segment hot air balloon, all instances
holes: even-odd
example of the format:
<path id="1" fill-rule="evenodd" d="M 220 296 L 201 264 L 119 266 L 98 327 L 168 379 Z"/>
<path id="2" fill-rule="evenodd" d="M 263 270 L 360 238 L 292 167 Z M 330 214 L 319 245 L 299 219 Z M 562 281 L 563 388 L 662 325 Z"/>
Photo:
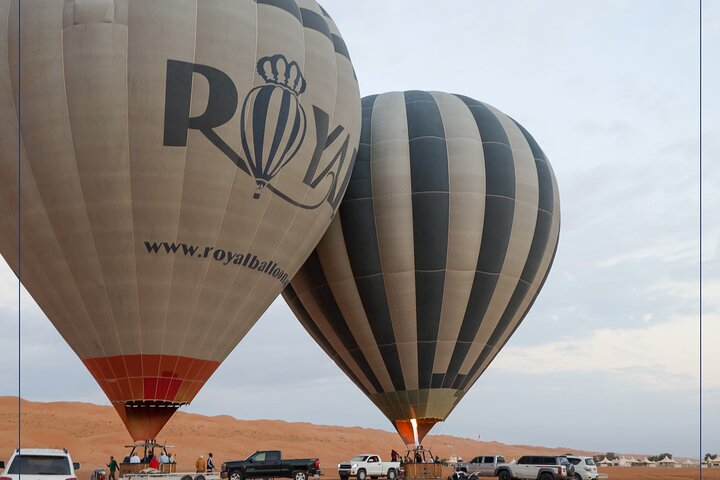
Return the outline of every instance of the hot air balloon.
<path id="1" fill-rule="evenodd" d="M 313 0 L 16 0 L 0 2 L 1 48 L 5 61 L 0 62 L 0 251 L 35 300 L 99 383 L 135 440 L 153 440 L 178 407 L 188 404 L 300 267 L 329 224 L 346 189 L 359 140 L 361 113 L 358 85 L 346 46 L 330 16 Z"/>
<path id="2" fill-rule="evenodd" d="M 360 148 L 350 183 L 338 213 L 322 240 L 282 294 L 307 331 L 393 424 L 406 444 L 418 444 L 437 422 L 445 420 L 515 331 L 531 307 L 549 271 L 558 242 L 560 219 L 558 190 L 550 164 L 537 143 L 522 126 L 493 107 L 467 97 L 437 92 L 407 91 L 363 98 L 363 119 Z"/>

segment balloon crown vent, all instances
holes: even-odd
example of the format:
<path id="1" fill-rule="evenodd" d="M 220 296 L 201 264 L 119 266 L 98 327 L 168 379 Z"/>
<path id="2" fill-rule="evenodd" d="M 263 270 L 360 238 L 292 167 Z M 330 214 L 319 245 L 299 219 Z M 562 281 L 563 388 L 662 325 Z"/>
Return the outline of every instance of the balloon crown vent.
<path id="1" fill-rule="evenodd" d="M 257 73 L 268 83 L 276 84 L 294 92 L 297 96 L 305 92 L 307 84 L 304 78 L 297 62 L 293 61 L 289 61 L 281 54 L 263 57 L 257 62 Z"/>

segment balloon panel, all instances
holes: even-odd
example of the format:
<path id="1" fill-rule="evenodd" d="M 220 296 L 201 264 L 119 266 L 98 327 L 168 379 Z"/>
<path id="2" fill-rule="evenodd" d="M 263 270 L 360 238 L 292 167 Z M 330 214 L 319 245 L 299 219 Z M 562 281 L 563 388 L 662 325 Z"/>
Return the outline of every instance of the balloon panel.
<path id="1" fill-rule="evenodd" d="M 558 240 L 560 215 L 558 191 L 549 162 L 532 137 L 516 122 L 491 106 L 466 97 L 436 92 L 391 92 L 363 99 L 363 120 L 359 152 L 346 196 L 338 214 L 313 253 L 283 294 L 307 331 L 395 425 L 408 444 L 409 420 L 417 419 L 420 438 L 437 422 L 446 418 L 493 359 L 528 312 L 550 268 Z"/>
<path id="2" fill-rule="evenodd" d="M 191 0 L 22 0 L 21 28 L 17 31 L 18 0 L 0 4 L 1 43 L 7 62 L 0 62 L 0 148 L 1 216 L 0 251 L 40 306 L 89 369 L 123 417 L 135 439 L 153 438 L 168 415 L 156 413 L 187 404 L 293 276 L 330 223 L 346 187 L 359 140 L 360 108 L 358 85 L 346 48 L 331 18 L 312 0 L 214 0 L 208 3 Z M 21 104 L 21 139 L 18 147 L 18 108 Z M 18 204 L 18 179 L 22 187 Z"/>

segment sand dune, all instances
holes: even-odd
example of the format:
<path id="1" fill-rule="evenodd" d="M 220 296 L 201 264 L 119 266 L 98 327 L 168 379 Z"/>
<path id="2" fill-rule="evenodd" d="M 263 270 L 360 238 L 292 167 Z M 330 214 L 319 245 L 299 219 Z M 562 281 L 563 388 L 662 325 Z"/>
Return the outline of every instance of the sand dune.
<path id="1" fill-rule="evenodd" d="M 361 452 L 376 452 L 387 456 L 392 448 L 401 451 L 404 447 L 397 434 L 380 430 L 355 427 L 327 426 L 271 420 L 246 421 L 227 416 L 210 417 L 179 412 L 162 431 L 160 438 L 175 446 L 172 450 L 181 470 L 190 470 L 197 456 L 212 451 L 218 466 L 223 460 L 243 458 L 258 449 L 281 449 L 285 456 L 297 458 L 319 457 L 323 468 L 328 475 L 333 475 L 337 463 Z M 128 450 L 122 447 L 128 444 L 130 439 L 116 413 L 111 407 L 72 402 L 39 403 L 22 400 L 21 405 L 21 425 L 22 447 L 40 447 L 67 448 L 82 468 L 78 473 L 80 480 L 87 480 L 92 469 L 96 466 L 105 464 L 110 454 L 121 458 Z M 528 453 L 564 453 L 571 451 L 580 454 L 593 452 L 581 452 L 568 447 L 553 448 L 485 442 L 443 435 L 435 436 L 429 435 L 424 443 L 433 446 L 433 452 L 445 458 L 451 454 L 446 445 L 452 445 L 455 453 L 469 459 L 480 453 L 502 454 L 509 460 Z M 0 457 L 6 459 L 17 444 L 17 397 L 0 397 Z M 699 476 L 640 476 L 639 469 L 633 469 L 638 478 L 695 478 Z M 622 474 L 611 478 L 636 478 Z"/>

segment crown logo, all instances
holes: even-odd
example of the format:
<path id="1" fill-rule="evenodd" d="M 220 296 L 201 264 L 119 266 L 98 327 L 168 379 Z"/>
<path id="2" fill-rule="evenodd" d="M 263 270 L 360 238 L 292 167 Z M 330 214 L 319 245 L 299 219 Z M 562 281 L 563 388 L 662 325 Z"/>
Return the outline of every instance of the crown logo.
<path id="1" fill-rule="evenodd" d="M 307 84 L 304 78 L 297 62 L 293 61 L 288 61 L 285 56 L 279 54 L 261 58 L 257 64 L 257 73 L 268 83 L 277 85 L 292 91 L 297 97 L 305 92 Z"/>

